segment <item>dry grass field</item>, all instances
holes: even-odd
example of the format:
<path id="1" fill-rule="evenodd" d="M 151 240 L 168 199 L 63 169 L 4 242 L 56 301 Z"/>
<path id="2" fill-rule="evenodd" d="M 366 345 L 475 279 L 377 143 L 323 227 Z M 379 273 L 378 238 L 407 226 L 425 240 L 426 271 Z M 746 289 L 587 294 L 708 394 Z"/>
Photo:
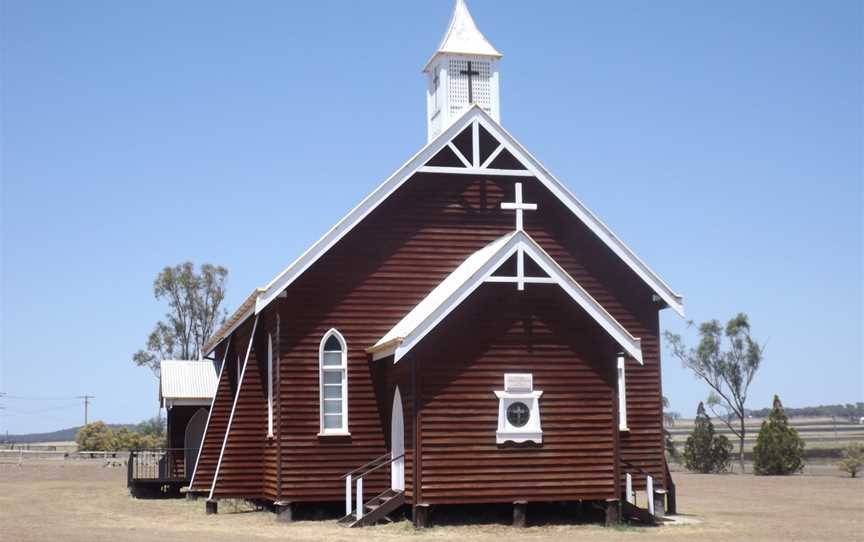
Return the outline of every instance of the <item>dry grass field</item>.
<path id="1" fill-rule="evenodd" d="M 823 540 L 834 542 L 864 539 L 864 480 L 841 477 L 839 472 L 824 471 L 831 475 L 772 478 L 736 475 L 711 476 L 676 473 L 681 514 L 701 520 L 700 524 L 650 528 L 623 527 L 615 529 L 581 525 L 548 525 L 531 527 L 516 532 L 510 527 L 493 523 L 456 527 L 439 527 L 417 532 L 406 522 L 356 530 L 343 529 L 332 521 L 305 521 L 280 525 L 269 512 L 230 511 L 224 505 L 218 516 L 205 516 L 203 501 L 167 500 L 134 500 L 125 490 L 125 468 L 103 467 L 100 461 L 33 460 L 18 464 L 0 464 L 0 542 L 17 542 L 50 540 L 65 541 L 231 541 L 236 540 L 349 541 L 356 542 L 407 539 L 421 541 L 429 540 L 496 541 L 518 534 L 519 540 L 552 541 L 576 540 L 637 541 L 659 539 L 681 541 L 713 541 L 762 540 L 766 541 Z"/>

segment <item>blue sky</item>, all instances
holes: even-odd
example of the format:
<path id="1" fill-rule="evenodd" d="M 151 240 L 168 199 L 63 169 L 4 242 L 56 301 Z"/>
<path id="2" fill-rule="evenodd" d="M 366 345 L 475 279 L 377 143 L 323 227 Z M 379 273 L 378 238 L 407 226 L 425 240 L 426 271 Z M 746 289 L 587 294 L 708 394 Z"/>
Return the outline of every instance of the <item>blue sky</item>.
<path id="1" fill-rule="evenodd" d="M 414 2 L 62 2 L 2 0 L 2 110 L 0 140 L 2 184 L 0 391 L 16 397 L 56 398 L 96 394 L 90 417 L 113 422 L 134 422 L 157 413 L 156 380 L 129 360 L 165 309 L 152 298 L 152 278 L 165 265 L 187 260 L 219 263 L 231 269 L 227 306 L 231 310 L 255 287 L 265 284 L 425 142 L 424 64 L 443 34 L 453 5 L 450 0 Z M 675 289 L 684 294 L 688 316 L 698 321 L 749 313 L 756 337 L 767 343 L 765 364 L 752 388 L 750 406 L 763 408 L 777 392 L 787 405 L 864 401 L 862 317 L 862 6 L 858 1 L 601 2 L 468 0 L 477 24 L 502 53 L 502 122 Z M 0 432 L 49 430 L 81 423 L 81 402 L 6 399 L 0 414 Z M 674 409 L 691 416 L 707 389 L 665 353 L 663 385 Z M 683 332 L 684 321 L 665 310 L 661 327 Z"/>

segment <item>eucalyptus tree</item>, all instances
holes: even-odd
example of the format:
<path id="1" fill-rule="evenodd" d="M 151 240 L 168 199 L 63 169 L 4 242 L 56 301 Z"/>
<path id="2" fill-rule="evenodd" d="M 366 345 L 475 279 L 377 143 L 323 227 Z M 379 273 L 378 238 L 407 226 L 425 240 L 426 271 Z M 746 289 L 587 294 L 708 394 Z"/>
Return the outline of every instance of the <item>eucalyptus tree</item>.
<path id="1" fill-rule="evenodd" d="M 225 320 L 226 312 L 221 306 L 225 296 L 225 284 L 228 273 L 227 268 L 204 263 L 198 272 L 190 261 L 173 266 L 166 266 L 157 276 L 153 284 L 154 297 L 158 300 L 167 302 L 169 309 L 164 319 L 157 322 L 146 343 L 146 348 L 133 354 L 133 363 L 149 368 L 158 375 L 160 360 L 167 359 L 193 360 L 201 357 L 201 350 L 205 342 Z"/>
<path id="2" fill-rule="evenodd" d="M 674 355 L 699 378 L 711 388 L 707 403 L 715 417 L 720 419 L 739 441 L 739 464 L 744 473 L 744 445 L 746 434 L 746 413 L 745 409 L 749 388 L 763 360 L 764 347 L 751 337 L 751 328 L 746 314 L 740 313 L 724 326 L 717 320 L 711 320 L 698 325 L 699 342 L 695 348 L 688 348 L 680 335 L 665 331 L 664 336 Z"/>

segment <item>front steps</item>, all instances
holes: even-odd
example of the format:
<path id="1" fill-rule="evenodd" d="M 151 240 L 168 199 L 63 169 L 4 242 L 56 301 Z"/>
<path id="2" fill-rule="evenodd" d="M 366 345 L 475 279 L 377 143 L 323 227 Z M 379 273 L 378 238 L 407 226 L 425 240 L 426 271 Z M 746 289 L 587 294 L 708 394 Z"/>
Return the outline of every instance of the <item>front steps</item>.
<path id="1" fill-rule="evenodd" d="M 648 525 L 658 525 L 662 523 L 663 519 L 652 514 L 646 509 L 641 508 L 625 500 L 621 500 L 621 516 L 625 521 Z"/>
<path id="2" fill-rule="evenodd" d="M 359 527 L 373 524 L 385 519 L 388 515 L 402 506 L 405 502 L 405 497 L 403 492 L 389 489 L 363 504 L 363 516 L 358 520 L 356 517 L 356 512 L 342 517 L 339 521 L 339 524 L 347 527 Z"/>

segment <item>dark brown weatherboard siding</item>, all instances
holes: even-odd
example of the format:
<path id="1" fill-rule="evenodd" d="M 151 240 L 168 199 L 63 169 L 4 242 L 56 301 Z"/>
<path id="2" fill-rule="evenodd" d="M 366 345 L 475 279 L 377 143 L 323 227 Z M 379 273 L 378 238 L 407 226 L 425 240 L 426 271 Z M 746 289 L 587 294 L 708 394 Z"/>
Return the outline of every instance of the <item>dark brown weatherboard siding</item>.
<path id="1" fill-rule="evenodd" d="M 214 486 L 214 498 L 249 498 L 264 499 L 263 476 L 264 472 L 263 451 L 265 445 L 267 425 L 266 378 L 266 341 L 261 338 L 266 336 L 265 323 L 259 321 L 245 370 L 241 371 L 240 390 L 233 408 L 233 416 L 230 421 L 230 429 L 227 433 L 221 460 Z M 246 328 L 236 338 L 243 349 L 239 351 L 241 362 L 245 358 L 252 330 Z"/>
<path id="2" fill-rule="evenodd" d="M 665 465 L 662 428 L 662 398 L 659 341 L 659 305 L 652 301 L 653 291 L 603 243 L 549 192 L 537 180 L 525 186 L 525 201 L 538 202 L 538 211 L 526 214 L 526 229 L 548 253 L 620 323 L 634 336 L 641 339 L 644 366 L 631 359 L 626 360 L 626 375 L 629 435 L 622 432 L 620 443 L 621 458 L 652 474 L 656 487 L 665 487 Z M 634 474 L 634 488 L 644 489 L 645 478 L 635 472 L 633 468 L 621 465 L 621 477 L 628 471 Z"/>
<path id="3" fill-rule="evenodd" d="M 539 203 L 539 211 L 525 213 L 526 231 L 628 330 L 643 341 L 645 368 L 628 361 L 628 400 L 631 434 L 622 444 L 622 454 L 656 475 L 659 486 L 663 486 L 663 472 L 659 356 L 657 349 L 657 306 L 652 302 L 650 289 L 535 179 L 498 178 L 489 180 L 460 176 L 417 174 L 296 280 L 278 305 L 279 319 L 278 444 L 281 462 L 263 459 L 265 447 L 266 403 L 250 400 L 240 417 L 251 416 L 241 424 L 260 437 L 261 444 L 237 447 L 251 473 L 263 463 L 266 487 L 281 475 L 280 499 L 287 501 L 333 501 L 345 498 L 341 475 L 388 451 L 390 403 L 375 395 L 377 362 L 371 362 L 365 352 L 470 254 L 514 228 L 513 213 L 500 210 L 501 201 L 512 201 L 514 181 L 523 181 L 526 201 Z M 338 328 L 348 343 L 349 415 L 350 437 L 319 437 L 318 348 L 322 335 L 331 328 Z M 264 489 L 231 477 L 237 489 L 222 488 L 228 495 L 254 489 L 261 494 Z M 366 495 L 384 489 L 389 480 L 386 471 L 377 482 L 367 484 Z M 608 341 L 602 330 L 585 339 L 599 343 Z M 500 374 L 489 389 L 501 389 Z M 404 408 L 406 427 L 410 422 L 410 408 Z M 410 483 L 410 464 L 406 464 L 406 483 Z M 241 468 L 240 454 L 231 468 Z M 402 388 L 403 400 L 410 394 Z M 607 363 L 614 367 L 614 356 Z"/>
<path id="4" fill-rule="evenodd" d="M 616 497 L 614 442 L 615 380 L 615 345 L 557 285 L 530 285 L 520 293 L 514 284 L 487 284 L 480 287 L 406 358 L 399 363 L 417 363 L 422 422 L 422 501 L 428 503 L 511 502 L 522 499 L 531 501 L 596 500 Z M 504 373 L 532 372 L 534 389 L 544 392 L 539 401 L 543 436 L 541 445 L 496 444 L 499 402 L 493 391 L 504 389 Z"/>
<path id="5" fill-rule="evenodd" d="M 209 493 L 218 461 L 227 426 L 234 397 L 230 373 L 232 364 L 226 364 L 225 368 L 221 370 L 216 392 L 209 417 L 208 425 L 203 438 L 195 473 L 190 490 L 203 493 Z M 216 358 L 221 360 L 224 356 L 224 345 L 216 350 L 214 354 Z M 234 348 L 229 348 L 229 356 L 233 355 Z"/>

